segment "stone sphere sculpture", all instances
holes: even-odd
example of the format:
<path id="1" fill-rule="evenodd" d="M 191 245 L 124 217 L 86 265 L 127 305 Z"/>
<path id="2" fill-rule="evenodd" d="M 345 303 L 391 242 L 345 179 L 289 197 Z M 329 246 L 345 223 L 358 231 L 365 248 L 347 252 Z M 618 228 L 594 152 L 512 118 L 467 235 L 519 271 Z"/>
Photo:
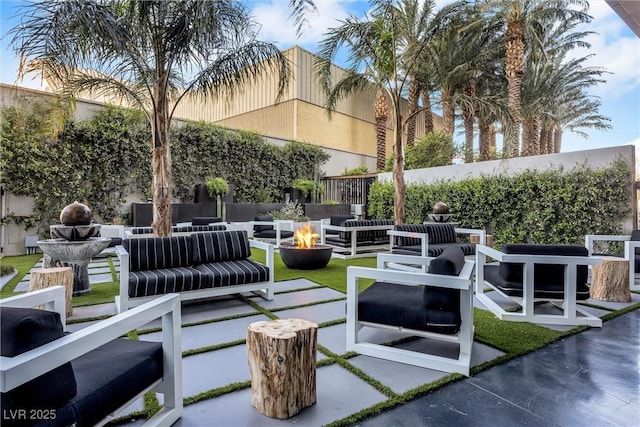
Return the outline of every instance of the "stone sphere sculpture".
<path id="1" fill-rule="evenodd" d="M 60 216 L 60 220 L 63 225 L 68 226 L 86 225 L 90 225 L 92 220 L 92 213 L 88 206 L 76 201 L 64 207 L 61 212 Z"/>
<path id="2" fill-rule="evenodd" d="M 447 214 L 449 211 L 449 206 L 442 202 L 437 202 L 433 207 L 433 213 L 436 214 Z"/>

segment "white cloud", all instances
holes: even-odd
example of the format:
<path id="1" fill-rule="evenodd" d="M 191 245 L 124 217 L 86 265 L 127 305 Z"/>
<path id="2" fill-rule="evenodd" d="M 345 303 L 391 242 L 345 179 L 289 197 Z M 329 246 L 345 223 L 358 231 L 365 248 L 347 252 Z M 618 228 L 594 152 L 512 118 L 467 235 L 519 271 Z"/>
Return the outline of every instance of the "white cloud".
<path id="1" fill-rule="evenodd" d="M 622 21 L 604 1 L 591 1 L 589 13 L 594 17 L 592 22 L 583 26 L 582 30 L 597 32 L 585 40 L 592 45 L 590 49 L 577 49 L 571 53 L 571 57 L 580 57 L 593 54 L 595 55 L 586 62 L 584 66 L 599 67 L 606 69 L 609 73 L 602 76 L 606 83 L 590 89 L 591 93 L 598 96 L 617 99 L 630 90 L 636 90 L 640 85 L 640 39 L 630 32 Z"/>
<path id="2" fill-rule="evenodd" d="M 326 0 L 316 1 L 317 11 L 308 10 L 306 14 L 308 25 L 303 27 L 303 31 L 300 37 L 297 36 L 294 21 L 290 16 L 289 0 L 268 0 L 255 3 L 252 9 L 252 14 L 257 22 L 263 24 L 258 35 L 259 39 L 277 44 L 279 48 L 284 49 L 295 45 L 299 45 L 314 50 L 317 43 L 324 38 L 324 35 L 329 27 L 336 27 L 340 25 L 339 20 L 343 20 L 349 15 L 349 1 Z"/>

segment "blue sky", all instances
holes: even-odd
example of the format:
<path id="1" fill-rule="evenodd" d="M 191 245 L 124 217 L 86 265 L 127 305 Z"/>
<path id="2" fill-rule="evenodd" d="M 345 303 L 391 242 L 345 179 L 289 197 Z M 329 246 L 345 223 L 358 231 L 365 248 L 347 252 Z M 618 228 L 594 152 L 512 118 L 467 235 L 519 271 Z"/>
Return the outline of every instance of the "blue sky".
<path id="1" fill-rule="evenodd" d="M 591 0 L 589 12 L 595 19 L 583 29 L 598 33 L 587 40 L 593 46 L 588 50 L 575 51 L 576 56 L 595 55 L 587 65 L 605 68 L 610 74 L 605 75 L 606 83 L 590 89 L 590 93 L 600 97 L 602 104 L 600 113 L 609 117 L 613 128 L 607 131 L 585 130 L 591 136 L 587 139 L 569 132 L 564 132 L 562 152 L 622 145 L 636 144 L 636 152 L 640 146 L 640 40 L 603 0 Z M 261 24 L 259 35 L 260 40 L 274 42 L 283 50 L 297 44 L 312 52 L 317 51 L 317 45 L 328 28 L 340 25 L 338 21 L 343 19 L 351 12 L 361 17 L 368 8 L 368 2 L 357 0 L 316 0 L 317 13 L 308 13 L 309 24 L 300 38 L 296 37 L 292 22 L 289 18 L 288 0 L 255 0 L 246 2 L 257 22 Z M 12 84 L 16 82 L 16 72 L 18 60 L 8 46 L 9 39 L 5 35 L 8 30 L 19 22 L 15 15 L 15 7 L 22 2 L 9 0 L 0 0 L 0 50 L 2 57 L 0 72 L 0 82 Z M 21 86 L 40 88 L 42 83 L 37 78 L 18 82 Z M 462 142 L 464 136 L 456 134 L 456 142 Z M 452 0 L 438 0 L 438 4 L 450 3 Z"/>

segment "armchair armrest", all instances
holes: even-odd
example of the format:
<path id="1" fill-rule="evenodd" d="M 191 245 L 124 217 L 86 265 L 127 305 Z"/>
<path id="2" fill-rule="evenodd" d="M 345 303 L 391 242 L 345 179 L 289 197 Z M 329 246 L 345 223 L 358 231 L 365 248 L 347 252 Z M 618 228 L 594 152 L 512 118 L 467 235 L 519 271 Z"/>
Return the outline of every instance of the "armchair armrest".
<path id="1" fill-rule="evenodd" d="M 486 231 L 483 229 L 476 229 L 458 228 L 454 228 L 455 232 L 458 234 L 465 234 L 470 236 L 473 235 L 478 235 L 479 237 L 479 244 L 484 245 L 486 245 Z"/>
<path id="2" fill-rule="evenodd" d="M 631 237 L 630 235 L 585 235 L 585 246 L 587 249 L 590 256 L 593 254 L 593 247 L 595 242 L 600 241 L 629 241 Z"/>
<path id="3" fill-rule="evenodd" d="M 249 242 L 250 247 L 260 249 L 265 251 L 265 265 L 269 270 L 269 280 L 272 284 L 274 280 L 274 245 L 266 242 L 250 239 Z"/>

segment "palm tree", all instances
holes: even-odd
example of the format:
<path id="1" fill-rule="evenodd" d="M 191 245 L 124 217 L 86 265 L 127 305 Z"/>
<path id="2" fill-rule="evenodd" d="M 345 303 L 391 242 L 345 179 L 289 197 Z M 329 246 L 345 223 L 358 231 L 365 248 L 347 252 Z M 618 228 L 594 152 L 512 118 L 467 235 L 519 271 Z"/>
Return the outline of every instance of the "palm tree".
<path id="1" fill-rule="evenodd" d="M 401 0 L 398 5 L 398 21 L 401 26 L 400 31 L 402 39 L 402 49 L 409 54 L 414 51 L 419 50 L 425 50 L 424 45 L 429 42 L 433 34 L 431 29 L 433 20 L 435 16 L 435 0 Z M 418 112 L 419 103 L 418 103 L 421 90 L 420 80 L 417 74 L 418 70 L 415 67 L 409 76 L 409 83 L 407 113 L 407 140 L 406 144 L 409 148 L 414 145 L 416 126 L 416 116 Z"/>
<path id="2" fill-rule="evenodd" d="M 545 1 L 531 0 L 487 0 L 487 4 L 495 16 L 502 21 L 505 28 L 505 70 L 508 83 L 508 101 L 510 120 L 505 121 L 505 133 L 504 150 L 507 155 L 511 157 L 517 156 L 519 151 L 520 127 L 522 120 L 522 84 L 525 73 L 525 56 L 527 51 L 535 48 L 545 40 L 544 33 L 548 23 L 552 22 L 559 23 L 561 27 L 566 20 L 576 20 L 580 22 L 588 22 L 592 19 L 586 12 L 588 5 L 587 0 L 549 0 Z M 539 51 L 544 53 L 544 48 Z"/>
<path id="3" fill-rule="evenodd" d="M 401 26 L 398 20 L 399 12 L 391 0 L 371 0 L 372 13 L 362 21 L 351 14 L 339 27 L 329 29 L 326 37 L 320 44 L 315 66 L 316 76 L 327 97 L 325 105 L 329 113 L 334 109 L 338 101 L 355 92 L 364 90 L 381 89 L 385 91 L 390 104 L 394 122 L 393 150 L 394 214 L 395 223 L 404 223 L 406 218 L 404 203 L 406 191 L 404 179 L 404 152 L 402 140 L 403 122 L 400 113 L 400 101 L 409 81 L 409 77 L 422 53 L 422 48 L 411 51 L 402 50 Z M 337 81 L 331 66 L 332 59 L 343 46 L 349 50 L 348 59 L 349 66 L 344 75 Z"/>
<path id="4" fill-rule="evenodd" d="M 282 94 L 288 82 L 290 72 L 287 60 L 275 45 L 256 40 L 254 23 L 243 5 L 233 0 L 201 1 L 195 0 L 171 1 L 120 0 L 66 0 L 55 2 L 33 3 L 25 7 L 22 23 L 12 30 L 12 45 L 22 59 L 19 74 L 40 70 L 45 77 L 61 88 L 62 95 L 71 99 L 77 94 L 88 92 L 113 96 L 141 109 L 151 124 L 154 216 L 153 227 L 158 236 L 171 234 L 171 167 L 169 129 L 176 106 L 190 93 L 206 98 L 232 96 L 246 84 L 270 73 L 275 73 L 278 94 Z M 301 5 L 305 0 L 291 0 Z"/>
<path id="5" fill-rule="evenodd" d="M 376 151 L 377 155 L 376 160 L 376 170 L 384 170 L 386 159 L 386 134 L 388 114 L 388 110 L 387 93 L 382 88 L 378 88 L 374 108 L 374 113 L 376 124 Z"/>

